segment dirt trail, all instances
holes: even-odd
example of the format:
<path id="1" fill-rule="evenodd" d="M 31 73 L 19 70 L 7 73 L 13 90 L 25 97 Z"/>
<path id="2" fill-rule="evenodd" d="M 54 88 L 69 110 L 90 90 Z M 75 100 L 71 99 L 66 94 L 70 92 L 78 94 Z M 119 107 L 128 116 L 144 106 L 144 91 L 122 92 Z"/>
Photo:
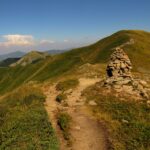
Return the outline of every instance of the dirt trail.
<path id="1" fill-rule="evenodd" d="M 64 140 L 60 130 L 58 126 L 57 127 L 57 122 L 56 115 L 58 111 L 58 109 L 63 109 L 61 105 L 56 102 L 55 99 L 59 92 L 55 90 L 55 85 L 49 87 L 48 86 L 46 90 L 44 90 L 47 97 L 45 106 L 53 126 L 56 130 L 58 137 L 60 138 L 61 150 L 107 150 L 106 145 L 105 133 L 100 123 L 93 117 L 89 114 L 87 108 L 85 104 L 85 99 L 81 96 L 81 92 L 86 88 L 94 84 L 100 80 L 97 79 L 96 79 L 83 78 L 79 79 L 79 85 L 76 89 L 72 90 L 68 94 L 67 102 L 69 106 L 68 105 L 67 110 L 65 107 L 65 111 L 67 111 L 72 118 L 72 122 L 70 130 L 71 135 L 72 139 L 72 146 L 68 147 L 65 140 Z"/>
<path id="2" fill-rule="evenodd" d="M 105 134 L 102 127 L 101 127 L 100 123 L 93 118 L 92 118 L 86 114 L 85 113 L 85 112 L 81 110 L 76 110 L 78 111 L 71 114 L 73 118 L 73 125 L 71 129 L 71 133 L 73 138 L 73 141 L 72 150 L 106 150 L 106 145 Z"/>
<path id="3" fill-rule="evenodd" d="M 67 147 L 67 143 L 64 139 L 60 129 L 59 130 L 59 126 L 57 124 L 57 115 L 58 111 L 61 106 L 56 102 L 56 96 L 60 93 L 55 89 L 55 85 L 51 86 L 44 88 L 44 94 L 46 95 L 46 99 L 45 106 L 47 112 L 51 123 L 52 123 L 53 128 L 55 129 L 56 133 L 59 138 L 60 144 L 60 150 L 70 150 Z"/>

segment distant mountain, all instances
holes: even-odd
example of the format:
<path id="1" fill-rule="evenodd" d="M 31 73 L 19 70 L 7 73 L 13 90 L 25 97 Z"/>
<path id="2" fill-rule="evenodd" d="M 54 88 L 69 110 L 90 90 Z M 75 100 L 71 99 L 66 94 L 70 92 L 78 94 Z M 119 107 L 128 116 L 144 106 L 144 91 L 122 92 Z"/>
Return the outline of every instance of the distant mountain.
<path id="1" fill-rule="evenodd" d="M 21 58 L 8 58 L 0 62 L 0 67 L 7 67 L 11 65 L 11 64 L 16 62 Z"/>
<path id="2" fill-rule="evenodd" d="M 8 58 L 19 58 L 23 56 L 24 54 L 25 56 L 25 53 L 20 51 L 15 51 L 17 52 L 14 52 L 6 54 L 0 55 L 0 61 L 4 60 Z"/>
<path id="3" fill-rule="evenodd" d="M 38 61 L 46 58 L 49 54 L 44 52 L 32 51 L 30 52 L 25 55 L 15 63 L 14 63 L 9 66 L 13 67 L 18 65 L 23 66 L 25 66 L 29 64 L 34 63 Z"/>
<path id="4" fill-rule="evenodd" d="M 16 52 L 8 53 L 9 54 L 4 54 L 0 55 L 0 61 L 2 61 L 8 58 L 19 58 L 25 55 L 26 53 L 25 52 L 17 51 Z M 45 51 L 45 52 L 52 55 L 64 53 L 65 52 L 69 50 L 49 50 Z"/>
<path id="5" fill-rule="evenodd" d="M 52 55 L 64 53 L 65 52 L 70 50 L 49 50 L 45 52 L 49 53 L 47 54 L 52 54 Z"/>

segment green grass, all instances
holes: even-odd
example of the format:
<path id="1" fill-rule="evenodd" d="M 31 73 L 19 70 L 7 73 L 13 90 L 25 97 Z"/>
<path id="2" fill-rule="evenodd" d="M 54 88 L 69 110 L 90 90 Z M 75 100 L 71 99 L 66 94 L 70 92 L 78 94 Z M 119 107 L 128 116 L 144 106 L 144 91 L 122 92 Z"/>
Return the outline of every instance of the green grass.
<path id="1" fill-rule="evenodd" d="M 61 130 L 63 131 L 63 135 L 66 140 L 70 140 L 70 135 L 69 131 L 71 119 L 70 115 L 67 113 L 62 112 L 62 114 L 61 112 L 58 116 L 58 125 L 59 125 Z"/>
<path id="2" fill-rule="evenodd" d="M 63 81 L 59 82 L 56 86 L 56 90 L 61 91 L 66 91 L 66 90 L 75 88 L 79 83 L 78 79 L 70 79 Z"/>
<path id="3" fill-rule="evenodd" d="M 125 46 L 125 50 L 132 62 L 134 70 L 143 73 L 150 73 L 150 64 L 149 66 L 150 58 L 150 49 L 149 51 L 150 45 L 150 33 L 148 32 L 133 30 L 123 30 L 103 39 L 92 45 L 76 49 L 57 55 L 49 57 L 34 64 L 31 64 L 24 67 L 17 66 L 13 68 L 0 68 L 0 94 L 2 94 L 12 90 L 25 82 L 27 82 L 31 80 L 34 80 L 42 82 L 49 79 L 53 80 L 54 79 L 56 80 L 64 76 L 68 73 L 72 72 L 80 66 L 86 63 L 90 63 L 94 64 L 96 63 L 100 63 L 104 64 L 108 62 L 110 55 L 113 51 L 113 48 L 122 44 L 130 40 L 130 39 L 134 39 L 135 43 L 132 45 Z"/>
<path id="4" fill-rule="evenodd" d="M 150 108 L 144 103 L 142 103 L 136 102 L 129 98 L 128 101 L 122 101 L 118 98 L 114 97 L 111 93 L 104 96 L 100 91 L 102 90 L 93 87 L 88 89 L 82 93 L 87 97 L 87 101 L 91 100 L 95 100 L 96 101 L 98 105 L 96 106 L 91 107 L 92 110 L 94 115 L 99 119 L 104 122 L 109 132 L 109 137 L 113 147 L 112 149 L 117 150 L 149 150 L 150 148 Z"/>
<path id="5" fill-rule="evenodd" d="M 30 85 L 24 85 L 18 89 L 8 95 L 7 97 L 0 101 L 0 149 L 3 150 L 35 150 L 33 149 L 42 150 L 58 150 L 59 148 L 59 143 L 56 136 L 51 124 L 48 120 L 48 116 L 44 108 L 43 102 L 45 101 L 45 97 L 39 89 Z"/>

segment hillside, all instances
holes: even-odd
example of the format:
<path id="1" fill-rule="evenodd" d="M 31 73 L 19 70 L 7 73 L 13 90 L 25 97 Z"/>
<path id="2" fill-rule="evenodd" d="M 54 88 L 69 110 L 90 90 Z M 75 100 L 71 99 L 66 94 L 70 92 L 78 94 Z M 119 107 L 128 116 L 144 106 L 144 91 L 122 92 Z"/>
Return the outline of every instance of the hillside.
<path id="1" fill-rule="evenodd" d="M 135 41 L 131 44 L 127 44 L 123 47 L 125 51 L 128 55 L 132 62 L 134 69 L 134 71 L 137 71 L 143 73 L 149 73 L 150 67 L 149 63 L 150 61 L 150 33 L 148 32 L 143 31 L 127 30 L 123 30 L 101 40 L 94 44 L 89 46 L 76 49 L 51 57 L 47 57 L 47 58 L 35 64 L 31 64 L 24 67 L 17 66 L 12 68 L 1 68 L 0 71 L 0 89 L 1 93 L 6 92 L 4 91 L 10 90 L 24 82 L 31 80 L 43 81 L 49 79 L 56 78 L 62 76 L 68 72 L 74 71 L 77 67 L 87 63 L 97 64 L 95 63 L 105 64 L 107 63 L 110 55 L 113 51 L 113 48 L 124 44 L 128 42 L 132 39 Z"/>
<path id="2" fill-rule="evenodd" d="M 30 52 L 25 55 L 19 60 L 17 62 L 10 65 L 12 67 L 14 67 L 18 65 L 23 66 L 25 66 L 29 64 L 34 63 L 38 61 L 47 58 L 45 57 L 49 55 L 46 53 L 44 53 L 36 51 L 32 51 Z"/>
<path id="3" fill-rule="evenodd" d="M 150 37 L 150 33 L 148 32 L 137 30 L 123 30 L 103 39 L 92 45 L 85 47 L 73 50 L 70 52 L 68 52 L 68 54 L 78 57 L 84 62 L 97 63 L 107 63 L 109 59 L 110 54 L 113 52 L 113 48 L 120 46 L 130 41 L 131 40 L 133 40 L 133 44 L 127 44 L 123 47 L 125 51 L 129 56 L 132 61 L 133 65 L 134 65 L 134 69 L 136 69 L 139 71 L 143 72 L 147 72 L 148 69 L 150 69 L 149 63 L 150 61 L 150 41 L 149 43 Z"/>

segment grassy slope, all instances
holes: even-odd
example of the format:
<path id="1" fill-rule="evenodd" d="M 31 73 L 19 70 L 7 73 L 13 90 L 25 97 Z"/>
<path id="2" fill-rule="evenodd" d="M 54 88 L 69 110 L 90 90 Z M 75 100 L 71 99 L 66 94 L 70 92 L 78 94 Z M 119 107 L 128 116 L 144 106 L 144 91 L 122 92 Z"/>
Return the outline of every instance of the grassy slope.
<path id="1" fill-rule="evenodd" d="M 90 107 L 95 117 L 96 115 L 99 120 L 104 122 L 109 132 L 109 134 L 110 140 L 112 144 L 113 150 L 149 150 L 150 148 L 150 108 L 145 104 L 147 103 L 138 103 L 129 98 L 128 101 L 122 101 L 111 94 L 104 95 L 99 92 L 104 90 L 105 89 L 100 89 L 95 86 L 94 86 L 85 90 L 83 93 L 86 97 L 88 101 L 93 100 L 97 102 L 97 106 Z"/>
<path id="2" fill-rule="evenodd" d="M 44 108 L 43 101 L 44 103 L 45 98 L 39 89 L 30 85 L 25 85 L 10 94 L 2 100 L 0 100 L 0 149 L 3 150 L 5 149 L 10 150 L 28 150 L 32 149 L 45 150 L 57 150 L 59 149 L 59 145 L 53 129 L 50 123 L 49 123 L 47 114 Z"/>
<path id="3" fill-rule="evenodd" d="M 120 31 L 108 37 L 101 40 L 94 44 L 89 46 L 71 50 L 71 51 L 58 55 L 46 59 L 36 63 L 37 64 L 32 64 L 25 67 L 18 67 L 6 69 L 1 68 L 0 71 L 0 93 L 4 93 L 6 91 L 11 90 L 22 83 L 26 81 L 31 80 L 43 81 L 50 78 L 55 78 L 59 76 L 63 76 L 67 71 L 71 71 L 72 70 L 77 66 L 81 65 L 85 63 L 105 63 L 108 61 L 109 57 L 113 50 L 111 49 L 122 44 L 128 41 L 132 38 L 135 42 L 135 44 L 126 46 L 125 50 L 128 54 L 134 66 L 134 69 L 143 72 L 148 72 L 149 74 L 150 66 L 149 64 L 150 60 L 150 33 L 142 31 L 137 31 L 123 30 L 125 31 Z"/>

